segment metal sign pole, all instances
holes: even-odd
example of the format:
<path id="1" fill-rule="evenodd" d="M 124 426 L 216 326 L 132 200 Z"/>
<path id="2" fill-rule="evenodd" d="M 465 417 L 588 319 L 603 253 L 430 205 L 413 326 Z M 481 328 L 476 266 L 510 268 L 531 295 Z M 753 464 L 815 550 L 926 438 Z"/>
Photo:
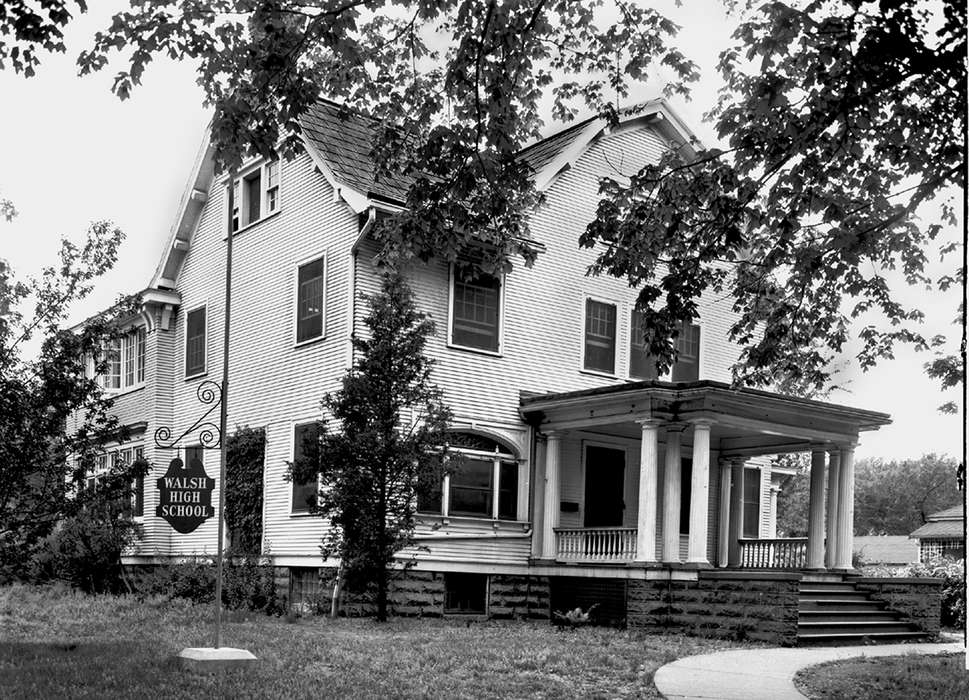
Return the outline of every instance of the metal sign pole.
<path id="1" fill-rule="evenodd" d="M 233 216 L 235 192 L 235 168 L 229 171 L 225 284 L 224 323 L 223 346 L 223 364 L 220 415 L 220 454 L 218 524 L 217 563 L 215 600 L 216 614 L 216 650 L 222 646 L 222 600 L 225 491 L 227 440 L 227 412 L 230 316 L 233 227 Z"/>

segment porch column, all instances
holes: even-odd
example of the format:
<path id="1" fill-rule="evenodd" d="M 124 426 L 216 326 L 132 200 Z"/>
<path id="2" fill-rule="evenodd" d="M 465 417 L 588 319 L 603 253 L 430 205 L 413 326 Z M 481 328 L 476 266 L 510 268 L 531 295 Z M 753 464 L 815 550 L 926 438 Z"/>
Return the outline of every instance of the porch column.
<path id="1" fill-rule="evenodd" d="M 671 424 L 666 426 L 666 434 L 664 480 L 663 547 L 662 558 L 664 563 L 680 563 L 680 518 L 681 496 L 681 438 L 682 432 L 686 426 L 682 424 Z"/>
<path id="2" fill-rule="evenodd" d="M 848 570 L 852 569 L 853 537 L 853 524 L 854 454 L 854 444 L 841 448 L 841 462 L 838 483 L 838 535 L 836 569 Z"/>
<path id="3" fill-rule="evenodd" d="M 839 498 L 840 452 L 832 449 L 829 453 L 829 464 L 827 478 L 826 519 L 826 537 L 824 562 L 827 569 L 835 568 L 837 557 L 838 527 L 837 520 L 839 507 Z"/>
<path id="4" fill-rule="evenodd" d="M 543 553 L 544 545 L 543 541 L 545 516 L 545 473 L 547 436 L 539 433 L 535 430 L 535 439 L 534 469 L 531 518 L 533 531 L 531 555 L 535 558 L 541 558 Z"/>
<path id="5" fill-rule="evenodd" d="M 810 471 L 807 567 L 809 569 L 824 569 L 824 499 L 823 495 L 824 485 L 826 453 L 821 449 L 812 450 L 812 459 Z"/>
<path id="6" fill-rule="evenodd" d="M 745 472 L 745 460 L 741 458 L 734 458 L 731 463 L 731 486 L 729 524 L 728 566 L 739 567 L 741 563 L 740 539 L 743 531 L 743 507 Z"/>
<path id="7" fill-rule="evenodd" d="M 659 421 L 649 419 L 640 421 L 641 431 L 641 443 L 636 550 L 636 562 L 656 562 L 656 533 L 658 466 L 658 439 Z"/>
<path id="8" fill-rule="evenodd" d="M 710 435 L 711 424 L 705 421 L 695 423 L 693 433 L 690 520 L 688 562 L 694 564 L 709 564 L 706 553 L 707 552 L 709 469 Z"/>
<path id="9" fill-rule="evenodd" d="M 555 560 L 557 544 L 554 530 L 559 526 L 560 502 L 560 495 L 559 478 L 561 454 L 561 435 L 556 432 L 547 432 L 545 465 L 544 512 L 542 547 L 542 559 Z"/>
<path id="10" fill-rule="evenodd" d="M 728 566 L 728 556 L 730 537 L 729 525 L 730 517 L 730 496 L 731 464 L 730 460 L 721 458 L 719 462 L 719 476 L 720 482 L 719 505 L 718 538 L 717 565 L 722 568 Z"/>

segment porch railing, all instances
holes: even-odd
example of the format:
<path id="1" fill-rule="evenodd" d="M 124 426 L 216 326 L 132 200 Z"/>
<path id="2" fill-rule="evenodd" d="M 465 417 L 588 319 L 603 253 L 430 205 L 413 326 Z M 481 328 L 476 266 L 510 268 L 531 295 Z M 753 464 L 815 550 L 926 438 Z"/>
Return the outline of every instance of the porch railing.
<path id="1" fill-rule="evenodd" d="M 637 528 L 582 528 L 580 529 L 556 529 L 557 549 L 557 558 L 561 560 L 576 561 L 622 561 L 635 559 Z"/>
<path id="2" fill-rule="evenodd" d="M 739 539 L 741 564 L 742 568 L 767 569 L 800 569 L 805 567 L 807 562 L 807 538 L 777 538 L 773 539 Z"/>

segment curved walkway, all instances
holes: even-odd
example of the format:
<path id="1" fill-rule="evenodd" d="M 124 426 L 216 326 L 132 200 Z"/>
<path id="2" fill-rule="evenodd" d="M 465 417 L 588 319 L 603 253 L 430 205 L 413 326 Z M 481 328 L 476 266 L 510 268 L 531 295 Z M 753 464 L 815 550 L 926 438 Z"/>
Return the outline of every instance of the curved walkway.
<path id="1" fill-rule="evenodd" d="M 670 700 L 712 699 L 729 700 L 803 700 L 805 696 L 798 691 L 793 682 L 794 675 L 802 668 L 834 660 L 863 656 L 882 656 L 911 654 L 928 654 L 963 651 L 965 647 L 959 642 L 832 647 L 761 649 L 748 649 L 693 656 L 677 660 L 662 667 L 655 674 L 654 681 L 660 693 Z"/>

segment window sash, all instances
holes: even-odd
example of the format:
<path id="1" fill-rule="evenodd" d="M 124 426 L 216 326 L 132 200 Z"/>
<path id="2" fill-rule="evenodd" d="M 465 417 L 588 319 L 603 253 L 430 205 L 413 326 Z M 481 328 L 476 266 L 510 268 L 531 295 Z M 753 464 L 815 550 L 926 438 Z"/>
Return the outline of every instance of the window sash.
<path id="1" fill-rule="evenodd" d="M 146 346 L 146 330 L 140 327 L 136 332 L 136 381 L 140 383 L 144 382 L 145 378 Z"/>
<path id="2" fill-rule="evenodd" d="M 106 389 L 116 390 L 121 388 L 122 374 L 122 342 L 120 338 L 116 338 L 108 343 L 107 350 L 108 355 L 107 362 L 107 371 L 104 380 L 104 385 Z"/>
<path id="3" fill-rule="evenodd" d="M 675 342 L 675 348 L 677 352 L 677 358 L 672 369 L 672 381 L 697 381 L 699 377 L 699 362 L 700 328 L 697 324 L 684 325 L 680 328 L 680 333 Z"/>
<path id="4" fill-rule="evenodd" d="M 261 168 L 256 170 L 253 174 L 244 178 L 244 186 L 246 201 L 246 214 L 247 212 L 246 225 L 257 221 L 261 218 L 262 198 L 262 175 Z"/>
<path id="5" fill-rule="evenodd" d="M 303 460 L 316 458 L 316 442 L 319 436 L 319 427 L 316 422 L 296 425 L 294 431 L 293 464 L 295 465 Z M 318 493 L 318 479 L 311 479 L 307 481 L 298 481 L 294 478 L 291 483 L 292 487 L 291 504 L 291 513 L 309 513 Z"/>
<path id="6" fill-rule="evenodd" d="M 500 295 L 501 281 L 498 277 L 481 275 L 476 278 L 461 277 L 456 274 L 453 280 L 453 292 L 451 340 L 452 344 L 497 352 L 499 348 L 500 316 Z"/>
<path id="7" fill-rule="evenodd" d="M 633 378 L 644 380 L 654 380 L 659 378 L 654 355 L 650 355 L 646 350 L 643 327 L 643 314 L 634 308 L 631 312 L 630 327 L 630 343 L 629 376 Z"/>
<path id="8" fill-rule="evenodd" d="M 611 374 L 615 373 L 616 321 L 616 305 L 586 299 L 584 369 L 598 371 Z"/>
<path id="9" fill-rule="evenodd" d="M 298 343 L 316 338 L 322 337 L 324 328 L 325 272 L 324 258 L 321 258 L 300 266 L 298 270 L 297 291 L 297 320 L 296 337 Z"/>
<path id="10" fill-rule="evenodd" d="M 761 484 L 761 471 L 757 469 L 747 469 L 744 474 L 743 519 L 742 538 L 758 538 L 760 531 L 760 506 Z"/>
<path id="11" fill-rule="evenodd" d="M 205 369 L 206 357 L 206 308 L 202 307 L 188 312 L 186 323 L 186 342 L 185 373 L 187 377 L 203 373 Z"/>
<path id="12" fill-rule="evenodd" d="M 466 458 L 462 464 L 462 468 L 450 476 L 450 512 L 454 514 L 491 516 L 493 499 L 493 460 Z"/>

